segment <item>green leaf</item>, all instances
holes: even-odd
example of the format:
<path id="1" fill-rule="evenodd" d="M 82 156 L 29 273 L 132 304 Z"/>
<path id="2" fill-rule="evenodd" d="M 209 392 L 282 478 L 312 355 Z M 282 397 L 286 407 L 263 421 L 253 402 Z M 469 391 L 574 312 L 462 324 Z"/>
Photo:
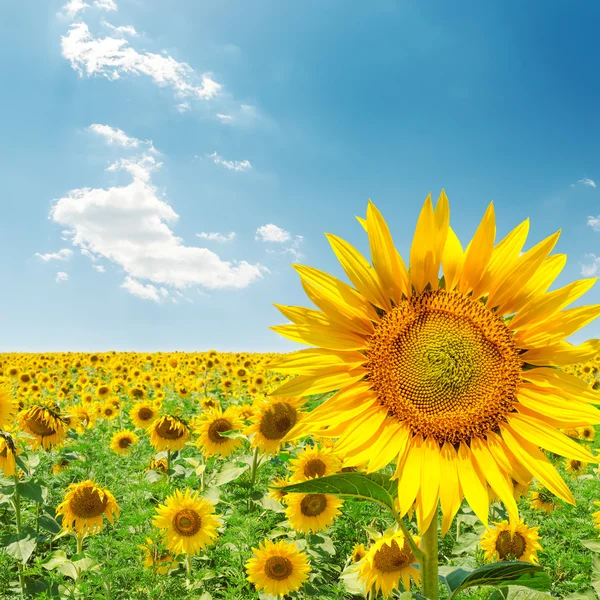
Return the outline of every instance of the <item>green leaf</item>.
<path id="1" fill-rule="evenodd" d="M 68 577 L 76 581 L 79 577 L 79 573 L 76 567 L 73 562 L 68 560 L 59 564 L 56 568 L 59 572 Z"/>
<path id="2" fill-rule="evenodd" d="M 17 484 L 17 490 L 20 495 L 31 500 L 40 504 L 42 504 L 44 500 L 44 488 L 36 481 L 22 481 Z"/>
<path id="3" fill-rule="evenodd" d="M 311 479 L 306 481 L 286 486 L 278 489 L 290 493 L 333 494 L 345 498 L 351 498 L 372 501 L 394 512 L 394 500 L 397 496 L 397 483 L 390 480 L 387 476 L 377 473 L 367 474 L 356 472 L 349 472 Z"/>
<path id="4" fill-rule="evenodd" d="M 148 470 L 145 475 L 146 480 L 150 483 L 155 483 L 159 481 L 163 478 L 162 474 L 154 470 Z"/>
<path id="5" fill-rule="evenodd" d="M 600 596 L 600 558 L 596 556 L 592 556 L 592 575 L 591 584 L 596 593 Z"/>
<path id="6" fill-rule="evenodd" d="M 600 552 L 600 539 L 594 539 L 590 540 L 580 540 L 580 543 L 586 547 L 587 548 L 595 552 Z"/>
<path id="7" fill-rule="evenodd" d="M 43 561 L 42 565 L 45 569 L 49 570 L 53 570 L 63 563 L 68 561 L 67 555 L 64 551 L 60 550 L 56 550 L 45 560 Z"/>
<path id="8" fill-rule="evenodd" d="M 473 571 L 469 571 L 460 568 L 450 573 L 443 578 L 451 593 L 448 600 L 453 600 L 459 592 L 470 587 L 481 586 L 491 586 L 500 587 L 510 585 L 517 585 L 541 591 L 548 590 L 552 582 L 541 566 L 525 562 L 499 562 L 486 565 Z"/>
<path id="9" fill-rule="evenodd" d="M 241 476 L 249 467 L 248 465 L 245 465 L 241 467 L 229 467 L 224 469 L 216 476 L 214 484 L 216 486 L 220 486 L 235 480 Z"/>
<path id="10" fill-rule="evenodd" d="M 61 527 L 56 520 L 46 515 L 41 515 L 38 519 L 38 523 L 41 528 L 51 533 L 56 534 L 61 531 Z"/>
<path id="11" fill-rule="evenodd" d="M 27 531 L 19 534 L 3 538 L 3 545 L 7 554 L 25 564 L 27 562 L 34 551 L 36 546 L 35 534 L 31 532 Z"/>
<path id="12" fill-rule="evenodd" d="M 488 600 L 550 600 L 554 598 L 552 595 L 538 591 L 524 588 L 520 586 L 507 586 L 494 590 Z"/>

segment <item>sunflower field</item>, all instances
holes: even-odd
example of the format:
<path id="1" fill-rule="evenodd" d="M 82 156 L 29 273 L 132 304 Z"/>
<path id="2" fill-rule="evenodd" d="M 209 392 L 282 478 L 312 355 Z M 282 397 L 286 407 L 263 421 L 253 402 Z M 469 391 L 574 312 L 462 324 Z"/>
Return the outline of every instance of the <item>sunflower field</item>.
<path id="1" fill-rule="evenodd" d="M 600 339 L 575 346 L 565 340 L 600 314 L 599 306 L 568 307 L 594 285 L 591 278 L 548 291 L 566 262 L 563 254 L 552 254 L 558 233 L 523 251 L 530 223 L 526 220 L 497 243 L 492 204 L 465 250 L 449 225 L 449 204 L 443 191 L 435 205 L 427 198 L 418 221 L 407 267 L 395 248 L 385 221 L 372 202 L 359 220 L 368 237 L 371 261 L 334 234 L 327 237 L 350 283 L 308 266 L 295 265 L 313 308 L 277 306 L 289 323 L 273 327 L 279 334 L 310 347 L 289 354 L 104 352 L 100 353 L 0 354 L 0 598 L 175 599 L 219 600 L 268 599 L 489 598 L 496 600 L 591 599 L 600 597 L 600 455 L 595 426 L 600 423 Z"/>

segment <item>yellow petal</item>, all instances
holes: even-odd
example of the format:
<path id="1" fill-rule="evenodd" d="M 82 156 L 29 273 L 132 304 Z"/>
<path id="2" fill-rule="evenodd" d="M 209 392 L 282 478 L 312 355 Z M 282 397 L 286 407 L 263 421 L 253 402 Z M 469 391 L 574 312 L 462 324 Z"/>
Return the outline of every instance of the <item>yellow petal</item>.
<path id="1" fill-rule="evenodd" d="M 346 332 L 331 326 L 327 327 L 288 325 L 283 325 L 279 326 L 271 326 L 270 329 L 293 341 L 312 346 L 317 346 L 328 349 L 345 351 L 346 350 L 357 350 L 364 349 L 366 345 L 365 340 L 357 335 Z"/>
<path id="2" fill-rule="evenodd" d="M 457 467 L 461 488 L 468 503 L 472 509 L 486 527 L 488 527 L 489 497 L 485 478 L 474 458 L 469 447 L 466 443 L 461 441 L 457 455 L 458 458 Z"/>
<path id="3" fill-rule="evenodd" d="M 289 320 L 298 325 L 312 325 L 328 327 L 332 325 L 328 318 L 322 313 L 322 312 L 298 306 L 287 306 L 276 304 L 273 305 Z"/>
<path id="4" fill-rule="evenodd" d="M 580 398 L 585 398 L 593 402 L 600 402 L 600 393 L 590 389 L 586 383 L 579 378 L 571 374 L 565 372 L 559 369 L 547 368 L 542 367 L 529 370 L 522 375 L 523 379 L 531 381 L 540 385 L 551 386 L 559 391 L 566 392 Z"/>
<path id="5" fill-rule="evenodd" d="M 369 441 L 375 441 L 374 436 L 381 426 L 387 417 L 387 411 L 378 408 L 370 411 L 367 418 L 358 423 L 353 423 L 340 435 L 338 440 L 335 445 L 335 452 L 352 454 L 358 448 L 363 444 Z"/>
<path id="6" fill-rule="evenodd" d="M 525 467 L 514 455 L 506 445 L 503 439 L 498 435 L 493 432 L 488 432 L 486 435 L 487 445 L 489 450 L 500 467 L 503 471 L 511 476 L 514 480 L 523 485 L 529 485 L 533 478 L 532 474 Z"/>
<path id="7" fill-rule="evenodd" d="M 359 216 L 356 216 L 357 221 L 359 222 L 366 232 L 368 232 L 367 224 L 367 220 Z"/>
<path id="8" fill-rule="evenodd" d="M 431 194 L 426 199 L 419 216 L 416 227 L 410 252 L 410 277 L 416 293 L 421 293 L 428 283 L 434 284 L 437 289 L 438 271 L 436 267 L 436 251 L 437 247 L 435 239 L 436 233 L 436 228 L 435 215 L 431 199 Z"/>
<path id="9" fill-rule="evenodd" d="M 453 290 L 459 281 L 462 272 L 464 257 L 462 247 L 460 242 L 453 230 L 449 227 L 445 246 L 442 257 L 442 264 L 445 283 L 445 289 L 449 290 Z"/>
<path id="10" fill-rule="evenodd" d="M 410 433 L 408 428 L 399 423 L 395 423 L 391 420 L 384 424 L 384 429 L 378 441 L 381 449 L 377 454 L 371 452 L 366 472 L 369 473 L 377 471 L 385 467 L 404 451 L 408 442 Z"/>
<path id="11" fill-rule="evenodd" d="M 336 390 L 349 385 L 362 379 L 368 371 L 360 367 L 351 371 L 346 368 L 323 376 L 299 376 L 292 380 L 287 382 L 269 394 L 270 395 L 280 396 L 301 397 Z"/>
<path id="12" fill-rule="evenodd" d="M 469 245 L 465 254 L 463 269 L 459 283 L 458 288 L 461 293 L 465 294 L 472 290 L 479 282 L 483 276 L 488 266 L 493 250 L 496 229 L 493 203 L 490 203 L 475 234 Z"/>
<path id="13" fill-rule="evenodd" d="M 521 355 L 521 359 L 526 363 L 534 365 L 545 366 L 549 365 L 558 366 L 563 366 L 586 361 L 594 357 L 600 350 L 600 340 L 596 339 L 591 339 L 578 346 L 574 346 L 566 342 L 562 342 L 538 348 L 529 349 Z"/>
<path id="14" fill-rule="evenodd" d="M 383 217 L 373 203 L 369 201 L 367 212 L 367 227 L 373 264 L 387 296 L 393 300 L 395 304 L 399 303 L 403 295 L 410 297 L 411 285 L 406 267 L 395 247 L 388 227 Z"/>
<path id="15" fill-rule="evenodd" d="M 409 442 L 407 454 L 403 469 L 398 480 L 398 498 L 401 516 L 405 515 L 412 506 L 416 498 L 421 482 L 422 463 L 423 447 L 424 443 L 421 435 L 417 435 Z"/>
<path id="16" fill-rule="evenodd" d="M 420 502 L 417 503 L 417 513 L 420 531 L 426 531 L 437 512 L 440 484 L 440 452 L 439 445 L 433 437 L 428 437 L 423 444 L 423 468 L 421 471 Z"/>
<path id="17" fill-rule="evenodd" d="M 600 423 L 600 411 L 588 404 L 576 402 L 568 402 L 536 391 L 536 390 L 523 386 L 519 391 L 518 397 L 520 402 L 516 406 L 519 411 L 520 409 L 519 405 L 523 406 L 530 412 L 534 412 L 536 417 L 545 420 L 552 419 L 552 424 L 556 427 L 576 427 Z"/>
<path id="18" fill-rule="evenodd" d="M 445 536 L 452 522 L 462 503 L 462 494 L 460 487 L 457 470 L 457 456 L 456 451 L 450 443 L 445 442 L 441 449 L 440 458 L 440 471 L 441 475 L 440 488 L 440 500 L 442 511 L 442 536 Z"/>
<path id="19" fill-rule="evenodd" d="M 435 257 L 436 279 L 435 283 L 437 284 L 437 276 L 442 259 L 449 229 L 450 213 L 449 203 L 444 189 L 442 189 L 435 208 L 435 225 L 436 229 L 435 242 Z"/>
<path id="20" fill-rule="evenodd" d="M 318 348 L 309 348 L 276 357 L 270 360 L 266 366 L 268 369 L 281 373 L 285 373 L 303 375 L 316 375 L 322 372 L 326 368 L 346 366 L 349 370 L 363 365 L 367 359 L 363 354 L 357 351 L 348 351 L 348 352 Z"/>

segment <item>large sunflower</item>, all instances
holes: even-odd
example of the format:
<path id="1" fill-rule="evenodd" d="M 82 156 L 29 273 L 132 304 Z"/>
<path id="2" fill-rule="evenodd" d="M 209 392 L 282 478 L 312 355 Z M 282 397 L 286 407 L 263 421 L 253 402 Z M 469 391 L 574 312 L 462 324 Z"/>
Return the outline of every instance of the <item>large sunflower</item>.
<path id="1" fill-rule="evenodd" d="M 32 447 L 36 449 L 40 447 L 46 450 L 62 443 L 65 438 L 67 429 L 65 420 L 55 409 L 47 406 L 35 405 L 19 413 L 18 418 L 22 429 L 32 437 L 28 441 Z"/>
<path id="2" fill-rule="evenodd" d="M 9 385 L 5 382 L 0 382 L 0 429 L 6 429 L 11 425 L 17 410 L 17 406 L 10 389 Z"/>
<path id="3" fill-rule="evenodd" d="M 164 531 L 168 549 L 177 554 L 194 554 L 214 542 L 218 536 L 217 528 L 220 524 L 219 518 L 215 516 L 213 503 L 199 496 L 197 492 L 192 493 L 187 489 L 184 495 L 180 490 L 175 490 L 174 494 L 168 497 L 164 505 L 160 505 L 157 509 L 158 514 L 153 520 L 153 524 Z"/>
<path id="4" fill-rule="evenodd" d="M 573 346 L 563 340 L 600 314 L 599 305 L 561 310 L 589 290 L 595 279 L 581 280 L 551 292 L 546 292 L 565 264 L 565 255 L 551 255 L 558 232 L 522 253 L 530 222 L 525 221 L 495 245 L 495 217 L 492 203 L 465 251 L 449 225 L 449 204 L 443 191 L 434 209 L 429 196 L 421 211 L 410 253 L 410 271 L 394 247 L 386 222 L 373 204 L 369 202 L 366 220 L 360 219 L 368 234 L 373 266 L 349 243 L 335 236 L 327 236 L 353 287 L 317 269 L 295 264 L 307 295 L 320 310 L 283 306 L 278 308 L 293 323 L 272 329 L 299 343 L 318 346 L 273 359 L 269 367 L 282 373 L 300 375 L 273 392 L 277 395 L 305 396 L 339 390 L 290 432 L 289 439 L 308 433 L 338 438 L 336 450 L 344 454 L 347 467 L 367 462 L 367 471 L 375 471 L 396 460 L 400 511 L 404 516 L 415 503 L 420 530 L 427 529 L 441 500 L 444 533 L 465 497 L 481 521 L 488 525 L 489 486 L 504 503 L 512 519 L 518 518 L 512 482 L 528 483 L 533 477 L 566 502 L 574 503 L 572 493 L 540 449 L 584 461 L 593 461 L 590 453 L 557 429 L 600 423 L 600 411 L 590 404 L 600 399 L 583 381 L 554 367 L 592 358 L 600 349 L 600 339 Z"/>
<path id="5" fill-rule="evenodd" d="M 206 456 L 219 455 L 223 457 L 227 456 L 237 449 L 242 443 L 242 438 L 230 438 L 220 434 L 229 431 L 242 429 L 243 423 L 229 407 L 224 413 L 220 407 L 216 407 L 202 414 L 197 423 L 196 432 L 199 436 L 197 444 Z"/>
<path id="6" fill-rule="evenodd" d="M 249 581 L 254 584 L 257 590 L 263 590 L 266 594 L 275 595 L 281 597 L 299 589 L 308 578 L 310 567 L 306 554 L 296 548 L 295 543 L 282 540 L 276 543 L 266 540 L 257 547 L 252 549 L 255 556 L 245 563 Z"/>
<path id="7" fill-rule="evenodd" d="M 538 562 L 537 551 L 542 549 L 539 541 L 538 527 L 529 527 L 520 519 L 512 523 L 505 520 L 499 523 L 495 523 L 495 527 L 484 532 L 481 539 L 481 546 L 484 551 L 487 560 L 496 561 L 515 560 L 536 563 Z"/>
<path id="8" fill-rule="evenodd" d="M 108 490 L 99 487 L 93 482 L 88 480 L 81 483 L 70 485 L 62 503 L 56 508 L 56 516 L 62 515 L 62 527 L 67 530 L 75 532 L 80 535 L 100 532 L 103 526 L 103 514 L 113 524 L 114 517 L 118 515 L 120 510 L 112 493 Z"/>

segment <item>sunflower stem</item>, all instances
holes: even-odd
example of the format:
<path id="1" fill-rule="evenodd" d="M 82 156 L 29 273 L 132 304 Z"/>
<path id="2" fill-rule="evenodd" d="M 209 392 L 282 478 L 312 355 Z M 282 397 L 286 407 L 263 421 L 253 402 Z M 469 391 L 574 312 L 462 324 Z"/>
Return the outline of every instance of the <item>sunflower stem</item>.
<path id="1" fill-rule="evenodd" d="M 191 580 L 191 571 L 192 567 L 191 556 L 189 553 L 186 553 L 186 577 L 188 585 L 190 584 Z"/>
<path id="2" fill-rule="evenodd" d="M 171 451 L 169 448 L 167 451 L 167 468 L 166 475 L 168 482 L 170 479 L 170 475 L 169 471 L 171 470 Z"/>
<path id="3" fill-rule="evenodd" d="M 430 600 L 438 600 L 439 596 L 438 553 L 438 520 L 436 514 L 422 537 L 422 544 L 424 553 L 423 557 L 419 559 L 421 576 L 422 594 Z"/>
<path id="4" fill-rule="evenodd" d="M 77 547 L 76 552 L 77 556 L 83 552 L 83 542 L 85 535 L 83 534 L 79 534 L 79 532 L 76 536 Z"/>
<path id="5" fill-rule="evenodd" d="M 251 472 L 251 488 L 253 489 L 255 484 L 258 465 L 259 463 L 258 459 L 259 457 L 259 449 L 257 446 L 254 451 L 253 458 L 253 460 Z"/>
<path id="6" fill-rule="evenodd" d="M 22 531 L 21 518 L 21 508 L 20 495 L 18 489 L 19 478 L 17 474 L 15 474 L 15 491 L 13 501 L 15 511 L 16 525 L 17 535 L 19 539 Z M 25 587 L 23 569 L 23 565 L 21 561 L 18 561 L 19 580 L 21 591 L 22 596 L 26 595 L 25 594 Z"/>

